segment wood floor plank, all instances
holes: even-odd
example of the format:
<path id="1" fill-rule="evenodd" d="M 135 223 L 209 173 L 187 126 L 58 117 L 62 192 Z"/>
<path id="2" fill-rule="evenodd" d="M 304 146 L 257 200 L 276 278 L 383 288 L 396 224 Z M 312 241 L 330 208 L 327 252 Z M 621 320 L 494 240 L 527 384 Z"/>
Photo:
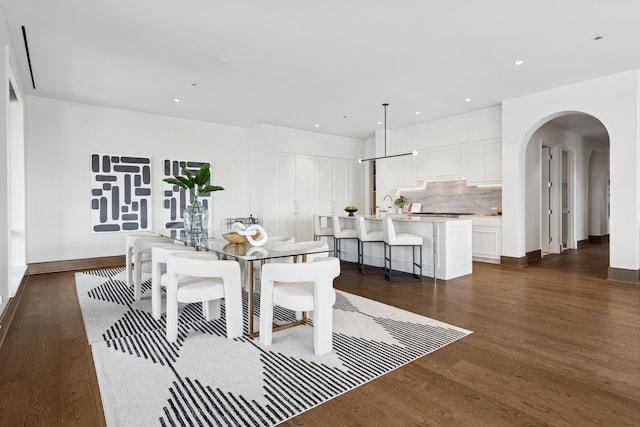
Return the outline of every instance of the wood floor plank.
<path id="1" fill-rule="evenodd" d="M 628 426 L 640 424 L 640 286 L 607 281 L 608 244 L 601 244 L 546 257 L 524 268 L 475 263 L 473 275 L 434 284 L 428 277 L 421 283 L 386 282 L 382 274 L 362 276 L 355 265 L 343 263 L 341 276 L 335 281 L 336 288 L 475 331 L 471 335 L 283 423 L 283 426 L 388 426 L 393 425 L 432 426 L 492 426 L 595 425 Z M 32 275 L 0 352 L 0 426 L 29 425 L 105 426 L 104 417 L 90 348 L 87 343 L 72 272 Z"/>

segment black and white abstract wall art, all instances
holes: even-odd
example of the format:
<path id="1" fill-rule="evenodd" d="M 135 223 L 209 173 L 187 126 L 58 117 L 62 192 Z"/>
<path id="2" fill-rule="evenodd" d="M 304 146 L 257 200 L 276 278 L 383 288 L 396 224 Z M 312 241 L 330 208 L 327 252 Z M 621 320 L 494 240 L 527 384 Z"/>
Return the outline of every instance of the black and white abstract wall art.
<path id="1" fill-rule="evenodd" d="M 184 228 L 183 216 L 185 208 L 193 201 L 191 193 L 180 187 L 167 183 L 163 181 L 163 226 L 166 228 Z M 163 162 L 163 179 L 172 177 L 183 174 L 180 165 L 184 163 L 191 174 L 196 175 L 203 164 L 208 164 L 208 162 L 173 160 L 165 159 Z M 204 208 L 209 209 L 209 199 L 210 193 L 202 193 L 200 200 Z M 211 183 L 207 181 L 207 186 Z"/>
<path id="2" fill-rule="evenodd" d="M 140 157 L 92 153 L 91 158 L 91 224 L 93 232 L 120 232 L 125 231 L 148 230 L 151 226 L 151 159 L 147 157 Z"/>

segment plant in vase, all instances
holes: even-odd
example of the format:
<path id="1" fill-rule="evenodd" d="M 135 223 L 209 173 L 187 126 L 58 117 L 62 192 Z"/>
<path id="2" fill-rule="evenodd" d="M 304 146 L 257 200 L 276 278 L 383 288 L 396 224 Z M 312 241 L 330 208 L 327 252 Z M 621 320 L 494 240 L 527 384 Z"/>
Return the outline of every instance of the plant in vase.
<path id="1" fill-rule="evenodd" d="M 206 232 L 208 217 L 207 209 L 201 203 L 199 198 L 202 194 L 225 189 L 223 187 L 214 185 L 208 185 L 211 176 L 209 164 L 203 164 L 197 173 L 194 175 L 187 169 L 185 162 L 180 165 L 183 175 L 177 175 L 172 178 L 166 178 L 162 180 L 166 182 L 184 189 L 190 193 L 192 197 L 192 203 L 185 208 L 183 217 L 186 230 L 188 234 L 193 235 Z"/>
<path id="2" fill-rule="evenodd" d="M 354 216 L 354 212 L 358 211 L 358 208 L 355 206 L 350 205 L 345 207 L 344 210 L 349 213 L 349 216 Z"/>
<path id="3" fill-rule="evenodd" d="M 405 196 L 400 195 L 394 202 L 395 205 L 398 209 L 399 213 L 402 213 L 403 209 L 408 203 L 407 198 L 406 200 Z"/>

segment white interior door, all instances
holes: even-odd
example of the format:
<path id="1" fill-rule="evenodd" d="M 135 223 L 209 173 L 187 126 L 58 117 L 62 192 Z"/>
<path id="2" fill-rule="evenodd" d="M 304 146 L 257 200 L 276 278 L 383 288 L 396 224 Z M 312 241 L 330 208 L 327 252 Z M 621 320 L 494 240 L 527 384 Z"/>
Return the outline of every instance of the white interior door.
<path id="1" fill-rule="evenodd" d="M 549 249 L 549 253 L 561 253 L 562 251 L 562 169 L 562 148 L 559 144 L 558 146 L 550 147 L 549 170 L 550 179 L 549 194 L 549 236 L 550 234 Z"/>
<path id="2" fill-rule="evenodd" d="M 543 254 L 550 253 L 550 244 L 551 240 L 550 223 L 551 214 L 550 207 L 551 193 L 550 189 L 551 184 L 550 167 L 550 148 L 546 146 L 542 146 L 541 157 L 541 240 L 541 250 Z"/>

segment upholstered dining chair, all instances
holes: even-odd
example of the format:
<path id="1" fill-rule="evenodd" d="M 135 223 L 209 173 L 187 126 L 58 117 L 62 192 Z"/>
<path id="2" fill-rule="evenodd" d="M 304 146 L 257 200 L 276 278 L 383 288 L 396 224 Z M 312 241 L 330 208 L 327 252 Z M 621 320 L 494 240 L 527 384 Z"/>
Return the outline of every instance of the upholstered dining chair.
<path id="1" fill-rule="evenodd" d="M 287 257 L 285 258 L 275 258 L 267 260 L 264 260 L 260 263 L 254 263 L 254 277 L 260 279 L 261 269 L 262 265 L 268 262 L 291 262 L 293 257 Z M 274 244 L 284 244 L 295 243 L 295 238 L 292 236 L 283 235 L 281 236 L 269 236 L 269 243 Z M 243 283 L 246 283 L 246 281 L 243 277 Z"/>
<path id="2" fill-rule="evenodd" d="M 139 301 L 141 299 L 142 277 L 142 272 L 151 273 L 151 263 L 152 265 L 151 251 L 154 246 L 169 244 L 173 243 L 173 240 L 165 237 L 157 236 L 155 237 L 139 238 L 134 241 L 133 248 L 133 263 L 135 275 L 135 278 L 133 282 L 134 292 L 134 297 L 135 301 Z"/>
<path id="3" fill-rule="evenodd" d="M 178 323 L 178 302 L 187 303 L 202 302 L 206 320 L 218 319 L 221 315 L 221 299 L 225 300 L 225 311 L 226 333 L 228 339 L 240 337 L 243 331 L 243 324 L 241 276 L 240 266 L 238 262 L 229 260 L 218 260 L 217 256 L 209 252 L 181 252 L 167 255 L 167 296 L 166 335 L 169 342 L 177 341 Z"/>
<path id="4" fill-rule="evenodd" d="M 157 245 L 152 247 L 151 259 L 152 289 L 151 295 L 152 303 L 152 316 L 157 320 L 161 319 L 162 309 L 161 287 L 167 285 L 166 274 L 166 264 L 168 255 L 178 252 L 190 252 L 195 251 L 195 247 L 179 243 L 167 244 Z"/>
<path id="5" fill-rule="evenodd" d="M 140 232 L 136 233 L 130 233 L 126 235 L 125 254 L 125 258 L 126 266 L 125 266 L 127 282 L 127 286 L 131 287 L 133 284 L 133 250 L 134 244 L 137 239 L 144 238 L 156 238 L 159 236 L 150 232 Z"/>
<path id="6" fill-rule="evenodd" d="M 298 312 L 313 312 L 313 330 L 314 354 L 319 356 L 332 352 L 333 315 L 332 308 L 335 303 L 336 297 L 332 282 L 340 273 L 340 260 L 334 257 L 317 258 L 314 262 L 279 264 L 264 264 L 262 273 L 260 311 L 260 341 L 266 345 L 271 345 L 273 338 L 273 306 L 277 305 Z"/>

